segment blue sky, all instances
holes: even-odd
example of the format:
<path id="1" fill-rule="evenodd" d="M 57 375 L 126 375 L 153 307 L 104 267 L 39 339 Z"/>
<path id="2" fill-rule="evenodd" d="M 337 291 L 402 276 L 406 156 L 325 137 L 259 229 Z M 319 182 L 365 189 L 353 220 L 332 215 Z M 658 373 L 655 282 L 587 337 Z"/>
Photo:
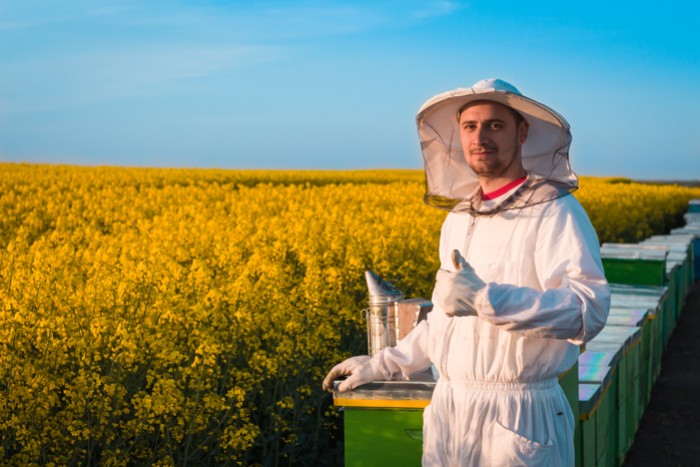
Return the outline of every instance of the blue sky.
<path id="1" fill-rule="evenodd" d="M 651 8 L 637 2 L 588 1 L 584 2 L 334 1 L 261 1 L 1 0 L 0 5 L 0 160 L 98 165 L 185 167 L 339 169 L 374 168 L 420 168 L 422 164 L 414 122 L 416 110 L 433 95 L 489 77 L 502 78 L 563 114 L 573 127 L 572 166 L 581 175 L 610 175 L 660 179 L 700 179 L 700 61 L 699 6 L 693 1 L 668 1 Z"/>

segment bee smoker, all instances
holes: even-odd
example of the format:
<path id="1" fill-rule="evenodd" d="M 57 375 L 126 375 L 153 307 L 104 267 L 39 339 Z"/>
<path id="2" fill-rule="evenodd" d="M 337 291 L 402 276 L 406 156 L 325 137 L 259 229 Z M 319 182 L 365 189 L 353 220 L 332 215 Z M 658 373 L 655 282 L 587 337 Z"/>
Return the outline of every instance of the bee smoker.
<path id="1" fill-rule="evenodd" d="M 385 347 L 395 346 L 397 342 L 397 329 L 396 306 L 397 302 L 403 298 L 403 294 L 394 286 L 381 278 L 371 270 L 366 270 L 365 274 L 369 295 L 369 307 L 366 311 L 367 330 L 368 342 L 368 355 L 374 355 Z"/>

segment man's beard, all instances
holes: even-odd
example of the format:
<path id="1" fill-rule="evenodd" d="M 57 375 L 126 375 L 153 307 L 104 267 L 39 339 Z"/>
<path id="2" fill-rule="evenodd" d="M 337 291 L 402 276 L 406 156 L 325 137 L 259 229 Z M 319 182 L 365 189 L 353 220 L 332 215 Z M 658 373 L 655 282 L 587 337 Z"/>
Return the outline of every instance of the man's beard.
<path id="1" fill-rule="evenodd" d="M 469 164 L 470 166 L 477 176 L 488 178 L 498 178 L 508 171 L 516 160 L 518 153 L 518 148 L 516 148 L 513 153 L 509 161 L 505 164 L 501 163 L 501 161 L 497 159 L 495 164 L 485 164 L 481 166 L 477 164 Z M 494 149 L 490 147 L 486 147 L 483 149 Z"/>

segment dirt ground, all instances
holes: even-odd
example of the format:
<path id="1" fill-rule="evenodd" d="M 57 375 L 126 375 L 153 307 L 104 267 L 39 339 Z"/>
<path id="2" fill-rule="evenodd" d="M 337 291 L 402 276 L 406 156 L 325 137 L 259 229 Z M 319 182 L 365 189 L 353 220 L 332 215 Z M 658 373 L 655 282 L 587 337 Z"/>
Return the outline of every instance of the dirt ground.
<path id="1" fill-rule="evenodd" d="M 653 388 L 651 399 L 638 429 L 634 444 L 626 456 L 624 466 L 700 466 L 700 281 L 698 281 L 688 294 L 681 317 L 664 353 L 661 373 Z"/>

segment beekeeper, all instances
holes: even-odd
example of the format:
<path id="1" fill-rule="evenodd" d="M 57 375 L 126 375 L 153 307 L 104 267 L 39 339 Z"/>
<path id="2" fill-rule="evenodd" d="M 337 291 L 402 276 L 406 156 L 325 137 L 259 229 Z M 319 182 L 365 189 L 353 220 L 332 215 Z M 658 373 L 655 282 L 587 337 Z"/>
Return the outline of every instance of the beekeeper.
<path id="1" fill-rule="evenodd" d="M 424 413 L 423 466 L 481 466 L 522 465 L 574 466 L 574 417 L 557 378 L 571 368 L 578 358 L 580 345 L 593 338 L 606 323 L 610 300 L 609 289 L 602 267 L 597 236 L 583 208 L 572 194 L 579 183 L 569 164 L 570 128 L 565 119 L 552 109 L 521 94 L 513 85 L 499 79 L 486 79 L 466 88 L 440 94 L 427 101 L 418 112 L 417 123 L 424 157 L 427 186 L 426 203 L 449 211 L 442 228 L 439 251 L 441 263 L 432 297 L 434 311 L 398 344 L 373 356 L 353 357 L 333 368 L 324 381 L 324 388 L 331 389 L 335 378 L 350 376 L 338 387 L 342 392 L 375 380 L 403 379 L 432 365 L 440 372 L 432 398 Z"/>

